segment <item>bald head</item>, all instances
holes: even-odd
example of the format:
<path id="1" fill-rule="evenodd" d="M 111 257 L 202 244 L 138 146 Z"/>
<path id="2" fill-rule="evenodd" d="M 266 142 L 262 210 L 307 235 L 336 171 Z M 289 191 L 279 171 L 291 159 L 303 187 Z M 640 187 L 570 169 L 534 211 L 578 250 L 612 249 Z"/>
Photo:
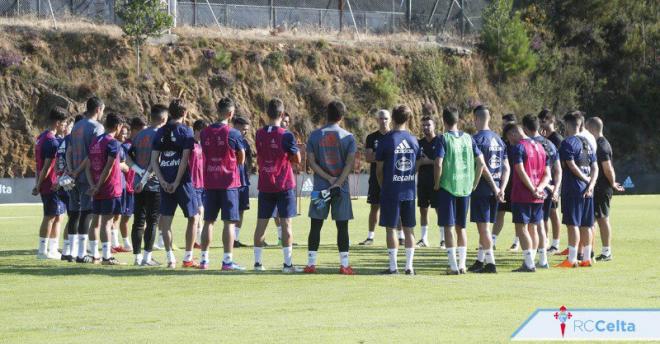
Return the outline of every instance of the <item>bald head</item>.
<path id="1" fill-rule="evenodd" d="M 596 137 L 598 137 L 602 136 L 603 126 L 603 121 L 598 117 L 591 117 L 586 120 L 585 126 L 588 131 Z"/>

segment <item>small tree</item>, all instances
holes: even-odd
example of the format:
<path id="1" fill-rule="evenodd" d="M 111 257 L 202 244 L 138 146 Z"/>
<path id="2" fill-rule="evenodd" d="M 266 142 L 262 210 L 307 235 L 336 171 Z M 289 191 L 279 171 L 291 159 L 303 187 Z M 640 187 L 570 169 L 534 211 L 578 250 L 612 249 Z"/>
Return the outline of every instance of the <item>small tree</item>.
<path id="1" fill-rule="evenodd" d="M 537 60 L 537 56 L 530 50 L 530 42 L 525 28 L 519 14 L 512 12 L 513 0 L 494 0 L 483 13 L 484 24 L 482 29 L 481 38 L 484 50 L 487 54 L 495 59 L 495 67 L 498 73 L 508 76 L 513 76 L 528 72 L 535 68 Z"/>
<path id="2" fill-rule="evenodd" d="M 159 37 L 164 31 L 172 26 L 173 20 L 171 16 L 166 13 L 166 5 L 160 0 L 123 0 L 117 2 L 116 8 L 117 16 L 122 20 L 121 27 L 125 35 L 135 47 L 137 59 L 137 74 L 140 75 L 140 54 L 141 48 L 149 37 Z"/>

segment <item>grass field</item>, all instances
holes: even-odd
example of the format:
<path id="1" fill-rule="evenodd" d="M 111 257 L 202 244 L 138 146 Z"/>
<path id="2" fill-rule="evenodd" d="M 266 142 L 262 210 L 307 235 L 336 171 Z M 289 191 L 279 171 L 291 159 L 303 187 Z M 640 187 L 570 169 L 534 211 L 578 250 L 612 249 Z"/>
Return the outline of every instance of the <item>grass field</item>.
<path id="1" fill-rule="evenodd" d="M 222 256 L 219 241 L 214 242 L 212 252 L 213 266 L 209 271 L 170 270 L 155 268 L 84 266 L 61 262 L 36 260 L 37 231 L 41 212 L 40 206 L 0 206 L 0 343 L 48 343 L 253 342 L 283 343 L 288 342 L 392 343 L 397 342 L 505 342 L 519 325 L 537 308 L 552 308 L 564 305 L 570 308 L 660 307 L 660 271 L 657 253 L 660 242 L 660 196 L 620 196 L 613 199 L 614 260 L 588 268 L 570 270 L 552 269 L 531 274 L 514 274 L 508 271 L 520 265 L 522 256 L 504 251 L 510 243 L 514 230 L 508 222 L 498 242 L 500 249 L 495 252 L 500 273 L 493 275 L 445 276 L 446 255 L 438 249 L 438 233 L 435 225 L 430 237 L 433 248 L 417 249 L 415 264 L 418 276 L 380 276 L 375 274 L 388 265 L 383 230 L 377 232 L 375 247 L 351 247 L 351 262 L 358 276 L 337 275 L 338 260 L 334 224 L 325 222 L 319 256 L 320 275 L 284 275 L 279 272 L 282 260 L 280 248 L 267 248 L 264 258 L 267 272 L 224 273 L 218 270 Z M 305 215 L 294 219 L 294 239 L 302 245 L 294 249 L 294 263 L 306 264 L 306 244 L 309 222 Z M 366 235 L 368 209 L 363 198 L 353 202 L 357 219 L 350 224 L 352 244 L 362 240 Z M 251 243 L 255 214 L 254 210 L 247 214 L 241 237 L 244 242 Z M 235 260 L 246 267 L 253 264 L 253 252 L 250 247 L 235 251 Z M 476 229 L 472 224 L 469 228 L 469 265 L 476 255 Z M 175 243 L 183 245 L 183 221 L 179 218 L 175 224 Z M 274 225 L 270 225 L 267 242 L 276 243 Z M 132 254 L 119 254 L 121 261 L 132 262 Z M 165 261 L 162 250 L 154 258 Z M 399 254 L 400 267 L 404 262 L 405 254 Z M 558 257 L 552 257 L 553 264 L 560 261 Z M 183 252 L 179 251 L 177 257 L 180 262 Z M 567 242 L 563 234 L 562 247 Z"/>

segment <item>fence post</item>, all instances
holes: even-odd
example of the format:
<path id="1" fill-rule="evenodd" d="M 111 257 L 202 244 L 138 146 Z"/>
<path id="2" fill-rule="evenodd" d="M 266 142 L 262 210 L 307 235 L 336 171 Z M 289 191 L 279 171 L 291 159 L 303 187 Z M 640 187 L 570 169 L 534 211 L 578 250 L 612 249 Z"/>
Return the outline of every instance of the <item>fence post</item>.
<path id="1" fill-rule="evenodd" d="M 269 18 L 271 30 L 275 28 L 275 13 L 274 4 L 274 0 L 270 0 L 269 3 L 270 9 L 269 14 Z"/>
<path id="2" fill-rule="evenodd" d="M 20 0 L 16 0 L 16 15 L 19 16 L 20 16 Z"/>
<path id="3" fill-rule="evenodd" d="M 225 7 L 225 25 L 226 27 L 230 27 L 229 22 L 229 4 L 226 4 Z"/>
<path id="4" fill-rule="evenodd" d="M 318 21 L 319 27 L 320 30 L 322 27 L 322 11 L 320 8 L 318 11 L 318 15 L 319 23 Z"/>
<path id="5" fill-rule="evenodd" d="M 74 10 L 74 3 L 73 1 L 75 0 L 70 0 L 69 4 L 70 6 L 70 13 L 73 17 L 74 13 L 75 15 Z"/>
<path id="6" fill-rule="evenodd" d="M 37 13 L 37 17 L 39 17 L 41 13 L 41 0 L 36 0 Z"/>
<path id="7" fill-rule="evenodd" d="M 197 11 L 196 0 L 192 0 L 193 12 L 193 27 L 197 26 Z"/>

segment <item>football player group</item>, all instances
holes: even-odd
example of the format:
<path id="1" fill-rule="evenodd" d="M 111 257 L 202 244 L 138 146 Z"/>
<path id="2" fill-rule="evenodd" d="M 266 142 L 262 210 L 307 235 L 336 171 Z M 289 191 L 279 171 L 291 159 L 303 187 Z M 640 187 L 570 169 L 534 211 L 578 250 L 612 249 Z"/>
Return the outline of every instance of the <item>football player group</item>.
<path id="1" fill-rule="evenodd" d="M 423 136 L 418 139 L 408 130 L 414 112 L 405 104 L 375 113 L 379 129 L 366 137 L 365 158 L 371 164 L 368 197 L 370 208 L 368 238 L 359 245 L 373 245 L 376 223 L 385 228 L 389 265 L 382 274 L 398 274 L 398 246 L 405 246 L 405 274 L 415 275 L 413 263 L 415 247 L 428 247 L 429 207 L 436 209 L 441 243 L 448 256 L 447 274 L 496 273 L 495 245 L 507 212 L 511 212 L 517 238 L 511 250 L 522 247 L 523 263 L 515 272 L 535 272 L 537 268 L 548 268 L 548 254 L 567 254 L 559 268 L 591 267 L 593 263 L 594 221 L 599 223 L 603 252 L 594 260 L 607 261 L 612 259 L 608 218 L 613 190 L 624 191 L 615 179 L 611 147 L 603 135 L 603 121 L 597 117 L 586 118 L 580 111 L 571 111 L 562 117 L 565 139 L 557 132 L 560 122 L 548 109 L 536 115 L 527 114 L 518 122 L 514 114 L 501 115 L 501 136 L 489 128 L 492 114 L 486 105 L 473 108 L 475 135 L 459 130 L 460 111 L 453 107 L 444 107 L 438 120 L 434 107 L 426 104 L 420 117 Z M 104 101 L 93 96 L 87 101 L 86 112 L 71 121 L 65 110 L 55 107 L 49 114 L 47 129 L 36 138 L 35 150 L 38 177 L 32 194 L 41 196 L 44 214 L 39 233 L 38 259 L 56 259 L 71 262 L 110 265 L 122 265 L 112 254 L 132 251 L 137 266 L 161 266 L 151 257 L 154 249 L 165 248 L 167 269 L 177 267 L 172 231 L 173 217 L 179 207 L 187 221 L 182 268 L 208 269 L 211 263 L 209 249 L 219 214 L 222 225 L 223 255 L 221 269 L 227 271 L 245 270 L 233 260 L 233 248 L 244 247 L 239 238 L 244 211 L 250 208 L 249 188 L 253 154 L 248 138 L 250 119 L 235 115 L 236 105 L 229 97 L 218 101 L 216 122 L 195 121 L 192 128 L 186 125 L 188 110 L 183 100 L 175 99 L 168 105 L 152 105 L 146 122 L 140 115 L 127 121 L 118 113 L 104 113 Z M 295 166 L 302 161 L 295 135 L 287 129 L 290 119 L 280 98 L 268 102 L 266 125 L 258 129 L 254 138 L 258 182 L 257 219 L 254 235 L 254 271 L 264 271 L 263 252 L 268 221 L 275 218 L 283 257 L 282 272 L 316 273 L 321 229 L 329 214 L 335 222 L 341 274 L 355 274 L 349 262 L 349 221 L 354 218 L 348 179 L 358 150 L 354 135 L 340 126 L 348 110 L 340 100 L 327 104 L 325 125 L 307 135 L 306 160 L 313 173 L 313 190 L 309 210 L 308 263 L 303 269 L 292 262 L 293 239 L 292 218 L 297 215 Z M 480 237 L 476 262 L 467 268 L 467 209 Z M 559 208 L 569 237 L 566 252 L 560 252 Z M 68 215 L 61 253 L 58 239 L 64 212 Z M 421 237 L 415 240 L 416 206 L 420 211 Z M 194 259 L 195 248 L 201 250 L 199 262 Z M 441 122 L 445 132 L 437 134 L 436 127 Z"/>

